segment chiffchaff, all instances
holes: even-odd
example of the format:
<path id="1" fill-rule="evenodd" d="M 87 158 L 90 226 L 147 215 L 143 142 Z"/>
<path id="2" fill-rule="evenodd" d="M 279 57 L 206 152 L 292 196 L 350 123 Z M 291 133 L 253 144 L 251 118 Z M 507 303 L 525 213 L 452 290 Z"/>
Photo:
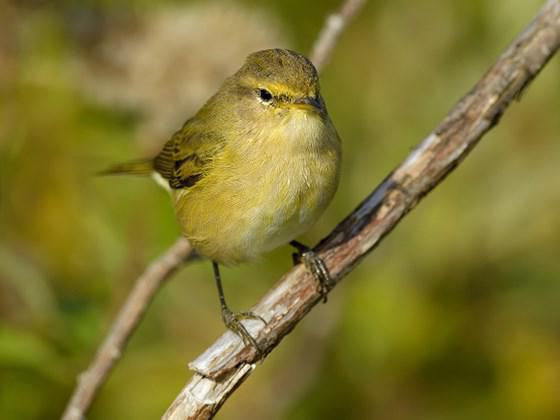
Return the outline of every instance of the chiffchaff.
<path id="1" fill-rule="evenodd" d="M 312 63 L 302 55 L 286 49 L 271 49 L 252 53 L 236 73 L 227 79 L 213 97 L 172 136 L 158 156 L 153 159 L 122 164 L 104 173 L 152 174 L 170 191 L 177 217 L 183 232 L 198 253 L 212 260 L 225 325 L 260 352 L 258 345 L 239 320 L 245 318 L 263 319 L 251 313 L 233 313 L 226 304 L 217 264 L 231 265 L 250 260 L 287 242 L 296 247 L 302 260 L 320 281 L 322 294 L 327 292 L 328 274 L 323 263 L 307 248 L 294 240 L 316 221 L 333 197 L 338 183 L 341 153 L 339 137 L 330 119 L 323 99 L 320 94 L 318 74 Z"/>

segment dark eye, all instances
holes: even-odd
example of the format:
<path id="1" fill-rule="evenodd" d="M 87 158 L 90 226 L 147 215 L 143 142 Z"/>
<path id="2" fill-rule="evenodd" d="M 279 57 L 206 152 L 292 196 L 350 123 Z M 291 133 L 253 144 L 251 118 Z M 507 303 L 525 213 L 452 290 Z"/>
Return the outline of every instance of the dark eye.
<path id="1" fill-rule="evenodd" d="M 258 89 L 258 95 L 259 99 L 265 103 L 269 103 L 272 101 L 273 97 L 273 96 L 268 90 L 261 88 L 262 89 Z"/>

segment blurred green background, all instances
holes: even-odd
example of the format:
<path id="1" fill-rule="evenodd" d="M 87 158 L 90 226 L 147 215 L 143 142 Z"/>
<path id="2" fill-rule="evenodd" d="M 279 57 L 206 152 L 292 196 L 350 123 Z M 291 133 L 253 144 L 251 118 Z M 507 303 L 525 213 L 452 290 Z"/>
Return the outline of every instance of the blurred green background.
<path id="1" fill-rule="evenodd" d="M 137 275 L 180 234 L 167 195 L 149 180 L 130 178 L 94 178 L 91 173 L 113 163 L 154 154 L 170 135 L 241 63 L 247 52 L 280 45 L 308 53 L 327 13 L 338 7 L 338 0 L 300 2 L 296 1 L 60 1 L 25 0 L 0 2 L 0 418 L 5 419 L 53 419 L 59 417 L 80 372 L 87 366 Z M 223 407 L 218 419 L 257 419 L 559 419 L 560 411 L 560 61 L 555 58 L 462 166 L 417 208 L 332 294 L 327 305 L 319 305 Z M 302 240 L 313 244 L 335 226 L 433 127 L 482 74 L 542 5 L 538 0 L 449 1 L 372 0 L 343 35 L 322 77 L 323 93 L 344 144 L 344 170 L 337 198 L 316 227 Z M 183 268 L 159 295 L 87 418 L 93 419 L 158 419 L 190 376 L 185 365 L 224 332 L 209 263 L 203 261 Z M 222 272 L 231 306 L 241 310 L 252 306 L 290 265 L 290 249 L 283 247 L 258 262 Z"/>

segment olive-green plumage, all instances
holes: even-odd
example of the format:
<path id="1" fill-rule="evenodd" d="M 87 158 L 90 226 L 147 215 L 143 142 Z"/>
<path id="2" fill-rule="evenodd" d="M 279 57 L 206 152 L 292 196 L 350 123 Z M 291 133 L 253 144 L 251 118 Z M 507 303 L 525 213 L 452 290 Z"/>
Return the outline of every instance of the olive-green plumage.
<path id="1" fill-rule="evenodd" d="M 265 321 L 261 316 L 248 312 L 234 313 L 226 303 L 218 264 L 231 265 L 256 258 L 262 253 L 289 242 L 298 249 L 301 260 L 318 280 L 320 292 L 325 299 L 329 286 L 329 275 L 324 263 L 310 250 L 293 240 L 315 222 L 333 197 L 338 184 L 340 161 L 340 142 L 320 93 L 317 72 L 309 60 L 294 51 L 273 48 L 251 54 L 239 71 L 226 80 L 214 96 L 172 136 L 155 159 L 133 162 L 116 166 L 103 173 L 153 174 L 158 182 L 170 191 L 177 217 L 183 232 L 200 255 L 211 258 L 225 325 L 256 349 L 259 358 L 264 356 L 256 340 L 247 330 L 240 320 L 250 318 Z"/>
<path id="2" fill-rule="evenodd" d="M 152 167 L 169 187 L 178 219 L 184 234 L 200 254 L 220 263 L 229 265 L 252 259 L 267 251 L 292 240 L 309 228 L 318 218 L 334 195 L 339 180 L 340 142 L 320 93 L 317 71 L 308 59 L 292 51 L 273 48 L 251 54 L 239 71 L 226 80 L 214 96 L 172 136 L 158 156 L 151 162 L 139 162 L 114 168 L 114 172 L 148 172 Z"/>

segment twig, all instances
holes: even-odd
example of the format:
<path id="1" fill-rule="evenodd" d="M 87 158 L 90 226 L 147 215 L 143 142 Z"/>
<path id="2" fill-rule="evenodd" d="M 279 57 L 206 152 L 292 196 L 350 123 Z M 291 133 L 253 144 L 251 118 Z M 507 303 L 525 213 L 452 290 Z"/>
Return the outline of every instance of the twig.
<path id="1" fill-rule="evenodd" d="M 87 370 L 80 375 L 78 383 L 61 419 L 64 420 L 83 420 L 87 411 L 101 386 L 106 380 L 114 365 L 120 358 L 131 335 L 138 325 L 156 293 L 170 276 L 177 270 L 192 252 L 192 247 L 186 239 L 180 238 L 162 255 L 151 264 L 137 280 L 125 303 L 122 307 L 109 333 L 99 348 L 93 361 Z"/>
<path id="2" fill-rule="evenodd" d="M 367 0 L 345 0 L 338 12 L 330 15 L 326 20 L 313 47 L 310 58 L 319 72 L 328 61 L 332 55 L 332 51 L 341 33 L 349 23 L 353 17 L 357 15 L 365 4 Z"/>
<path id="3" fill-rule="evenodd" d="M 316 250 L 326 263 L 335 283 L 339 281 L 355 267 L 363 257 L 377 246 L 380 242 L 417 203 L 459 165 L 484 134 L 497 124 L 501 116 L 513 99 L 519 98 L 524 89 L 560 47 L 560 0 L 549 0 L 530 24 L 501 56 L 496 63 L 447 115 L 443 121 L 342 223 L 317 246 Z M 228 331 L 189 367 L 196 372 L 164 414 L 163 419 L 210 419 L 239 385 L 248 377 L 255 367 L 255 352 L 253 348 L 245 346 L 238 337 Z M 320 300 L 315 279 L 299 265 L 285 275 L 280 281 L 252 310 L 267 321 L 266 328 L 258 321 L 248 321 L 245 325 L 267 355 Z"/>

